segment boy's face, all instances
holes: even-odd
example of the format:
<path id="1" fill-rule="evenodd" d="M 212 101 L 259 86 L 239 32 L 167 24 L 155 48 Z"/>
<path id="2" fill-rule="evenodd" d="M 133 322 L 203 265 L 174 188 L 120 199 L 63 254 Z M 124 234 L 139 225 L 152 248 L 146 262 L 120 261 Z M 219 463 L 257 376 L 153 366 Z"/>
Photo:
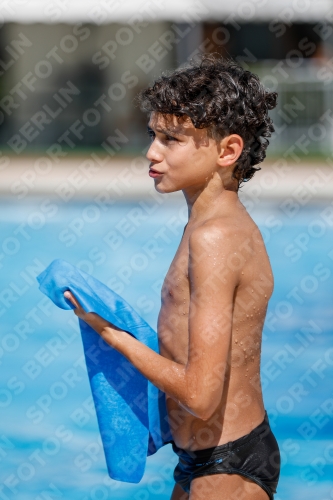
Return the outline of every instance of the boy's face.
<path id="1" fill-rule="evenodd" d="M 163 193 L 184 190 L 190 193 L 196 191 L 205 185 L 207 181 L 219 168 L 217 161 L 220 155 L 221 143 L 208 136 L 207 129 L 196 129 L 189 118 L 179 119 L 174 115 L 164 116 L 154 111 L 151 115 L 148 127 L 152 142 L 146 156 L 151 161 L 149 175 L 154 178 L 156 191 Z M 160 175 L 153 175 L 157 171 Z"/>

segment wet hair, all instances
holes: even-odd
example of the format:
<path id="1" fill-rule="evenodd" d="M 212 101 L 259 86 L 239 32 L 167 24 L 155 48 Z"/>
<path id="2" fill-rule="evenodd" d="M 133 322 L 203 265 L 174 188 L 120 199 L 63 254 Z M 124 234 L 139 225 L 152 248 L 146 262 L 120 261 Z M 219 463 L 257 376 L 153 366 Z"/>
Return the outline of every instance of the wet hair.
<path id="1" fill-rule="evenodd" d="M 142 110 L 148 113 L 155 111 L 164 115 L 188 116 L 196 128 L 208 128 L 209 135 L 217 140 L 221 139 L 231 134 L 237 134 L 241 136 L 244 142 L 244 147 L 232 174 L 240 183 L 249 180 L 259 168 L 254 167 L 262 162 L 266 156 L 266 149 L 269 143 L 268 139 L 274 131 L 272 121 L 267 112 L 277 105 L 277 93 L 266 90 L 259 80 L 258 76 L 249 71 L 242 68 L 239 64 L 232 60 L 213 55 L 205 55 L 185 66 L 170 73 L 164 73 L 150 86 L 139 93 L 138 100 Z"/>

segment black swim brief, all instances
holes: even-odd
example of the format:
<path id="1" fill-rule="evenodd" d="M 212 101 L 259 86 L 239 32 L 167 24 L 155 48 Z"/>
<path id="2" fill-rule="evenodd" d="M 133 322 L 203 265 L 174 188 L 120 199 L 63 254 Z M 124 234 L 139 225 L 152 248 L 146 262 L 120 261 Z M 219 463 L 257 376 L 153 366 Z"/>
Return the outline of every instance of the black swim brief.
<path id="1" fill-rule="evenodd" d="M 230 442 L 212 448 L 193 451 L 186 451 L 177 447 L 174 442 L 172 444 L 174 452 L 179 456 L 179 462 L 174 471 L 174 480 L 182 487 L 184 491 L 189 492 L 191 481 L 195 478 L 209 475 L 220 474 L 238 474 L 250 479 L 259 485 L 268 495 L 271 500 L 272 500 L 278 483 L 280 471 L 280 454 L 278 445 L 274 435 L 271 430 L 267 414 L 265 411 L 265 417 L 263 422 L 255 428 L 248 434 Z"/>

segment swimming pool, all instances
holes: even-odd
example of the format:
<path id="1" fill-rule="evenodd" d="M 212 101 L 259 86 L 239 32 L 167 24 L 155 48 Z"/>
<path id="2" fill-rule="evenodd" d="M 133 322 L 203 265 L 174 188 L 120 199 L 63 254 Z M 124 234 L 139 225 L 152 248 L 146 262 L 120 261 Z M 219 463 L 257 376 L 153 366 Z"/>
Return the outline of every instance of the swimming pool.
<path id="1" fill-rule="evenodd" d="M 160 301 L 160 286 L 180 239 L 186 220 L 186 206 L 177 200 L 118 203 L 108 207 L 93 202 L 61 203 L 52 199 L 30 198 L 20 204 L 9 201 L 1 203 L 0 271 L 1 275 L 0 305 L 1 325 L 0 350 L 1 376 L 0 402 L 1 416 L 0 449 L 0 498 L 31 500 L 66 498 L 73 500 L 129 499 L 140 500 L 168 499 L 173 486 L 172 473 L 176 460 L 168 445 L 149 459 L 144 479 L 137 486 L 120 483 L 108 479 L 94 411 L 91 405 L 90 389 L 82 360 L 83 353 L 76 318 L 69 312 L 61 311 L 39 292 L 35 278 L 54 258 L 62 258 L 92 274 L 118 292 L 155 328 Z M 332 345 L 333 295 L 333 224 L 332 205 L 325 203 L 304 206 L 299 212 L 288 210 L 277 203 L 260 203 L 250 210 L 259 225 L 267 245 L 275 277 L 275 290 L 270 302 L 264 332 L 262 360 L 262 377 L 265 405 L 281 449 L 283 464 L 276 500 L 294 498 L 328 500 L 333 498 L 333 448 L 332 441 L 333 419 L 333 349 Z"/>

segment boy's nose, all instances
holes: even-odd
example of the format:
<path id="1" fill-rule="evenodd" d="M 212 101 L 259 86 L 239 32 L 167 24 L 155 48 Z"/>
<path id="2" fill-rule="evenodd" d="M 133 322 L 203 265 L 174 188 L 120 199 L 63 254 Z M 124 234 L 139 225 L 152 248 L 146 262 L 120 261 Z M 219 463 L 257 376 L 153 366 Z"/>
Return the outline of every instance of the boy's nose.
<path id="1" fill-rule="evenodd" d="M 155 141 L 153 141 L 146 154 L 147 159 L 151 162 L 158 163 L 162 161 L 163 159 L 162 153 L 158 151 L 158 147 L 156 146 Z"/>

